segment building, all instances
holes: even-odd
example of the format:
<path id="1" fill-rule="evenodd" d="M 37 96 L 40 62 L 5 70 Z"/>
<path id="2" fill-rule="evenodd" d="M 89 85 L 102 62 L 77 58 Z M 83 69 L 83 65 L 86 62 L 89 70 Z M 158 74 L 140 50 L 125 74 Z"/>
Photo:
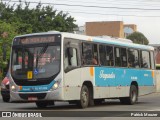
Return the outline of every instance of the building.
<path id="1" fill-rule="evenodd" d="M 85 34 L 85 26 L 79 26 L 79 27 L 74 29 L 74 32 L 77 34 Z"/>
<path id="2" fill-rule="evenodd" d="M 137 31 L 137 26 L 134 24 L 124 24 L 124 36 L 125 38 L 129 35 L 136 31 Z"/>
<path id="3" fill-rule="evenodd" d="M 160 44 L 150 44 L 151 47 L 152 45 L 155 49 L 155 58 L 156 64 L 160 64 Z"/>
<path id="4" fill-rule="evenodd" d="M 101 36 L 105 35 L 109 36 L 116 37 L 124 38 L 123 23 L 122 21 L 113 21 L 109 22 L 103 21 L 105 22 L 86 22 L 86 32 L 85 30 L 86 35 L 93 36 Z"/>
<path id="5" fill-rule="evenodd" d="M 104 21 L 100 22 L 86 22 L 86 23 L 83 29 L 84 30 L 83 32 L 85 33 L 82 33 L 90 36 L 106 36 L 104 35 L 114 37 L 125 38 L 132 33 L 136 31 L 137 31 L 137 26 L 134 24 L 125 24 L 121 21 Z"/>

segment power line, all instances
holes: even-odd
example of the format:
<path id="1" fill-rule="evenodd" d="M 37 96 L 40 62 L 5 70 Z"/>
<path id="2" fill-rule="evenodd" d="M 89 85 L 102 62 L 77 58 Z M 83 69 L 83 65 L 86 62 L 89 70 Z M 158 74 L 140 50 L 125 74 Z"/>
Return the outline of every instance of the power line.
<path id="1" fill-rule="evenodd" d="M 131 0 L 118 0 L 118 2 L 160 2 L 159 0 L 154 1 L 156 0 L 133 0 L 135 1 Z M 100 0 L 103 1 L 110 1 L 108 2 L 116 1 L 117 3 L 117 0 Z M 69 0 L 65 0 L 67 1 Z"/>
<path id="2" fill-rule="evenodd" d="M 50 4 L 55 5 L 64 6 L 68 6 L 72 7 L 70 6 L 79 7 L 92 8 L 99 8 L 103 9 L 101 8 L 105 9 L 103 8 L 112 9 L 118 9 L 131 10 L 146 10 L 149 11 L 147 10 L 153 11 L 157 11 L 158 10 L 159 12 L 160 9 L 156 8 L 158 9 L 154 8 L 156 9 L 142 8 L 127 7 L 118 7 L 104 6 L 99 6 L 85 5 L 69 4 L 62 4 L 52 3 L 48 3 L 44 2 L 46 3 L 40 3 L 43 4 L 52 5 Z M 40 2 L 28 2 L 31 3 L 36 3 L 36 4 Z M 13 2 L 20 2 L 18 1 L 10 1 Z M 27 2 L 25 1 L 20 1 L 23 2 Z M 9 0 L 4 0 L 7 1 Z"/>
<path id="3" fill-rule="evenodd" d="M 102 13 L 95 13 L 87 12 L 75 11 L 77 12 L 73 11 L 62 11 L 65 12 L 76 13 L 89 14 L 87 15 L 91 14 L 100 15 L 106 16 L 107 15 L 120 16 L 128 16 L 133 17 L 131 16 L 138 17 L 160 17 L 160 16 L 147 16 L 133 15 L 127 15 L 123 14 L 123 15 L 118 14 L 114 14 Z M 57 10 L 60 11 L 62 10 Z"/>
<path id="4" fill-rule="evenodd" d="M 126 5 L 139 6 L 143 7 L 141 6 L 145 6 L 149 7 L 147 6 L 152 7 L 160 7 L 160 6 L 156 4 L 157 5 L 142 4 L 144 5 L 140 4 L 137 3 L 135 4 L 129 3 L 131 4 L 127 3 L 129 4 L 125 3 L 123 3 L 119 2 L 120 3 L 115 2 L 117 3 L 109 2 L 111 3 L 106 3 L 107 1 L 105 3 L 103 2 L 92 2 L 94 1 L 90 2 L 78 1 L 77 0 L 75 1 L 71 0 L 67 0 L 67 2 L 77 3 L 81 3 L 88 4 L 86 3 L 91 4 L 98 4 L 103 5 L 101 4 L 105 5 L 103 4 L 116 5 L 124 5 L 122 6 Z M 66 0 L 59 0 L 55 2 L 60 2 L 58 1 L 62 2 L 62 1 L 66 2 Z"/>
<path id="5" fill-rule="evenodd" d="M 144 4 L 144 3 L 149 3 L 150 4 L 156 3 L 157 6 L 157 3 L 160 3 L 160 1 L 152 1 L 152 0 L 135 0 L 133 1 L 133 0 L 130 1 L 130 0 L 118 0 L 118 3 L 138 3 L 139 4 L 139 3 L 143 3 Z M 114 2 L 117 3 L 117 0 L 100 0 L 99 3 L 100 1 L 104 3 L 104 2 L 108 2 L 111 3 Z M 77 0 L 76 1 L 73 1 L 73 0 L 57 0 L 57 1 L 55 0 L 57 3 L 59 1 L 69 2 L 69 1 L 72 1 L 72 2 L 78 2 Z M 92 2 L 89 3 L 97 3 L 97 1 L 96 2 L 92 0 Z M 79 2 L 83 2 L 84 3 L 84 1 L 79 1 Z M 87 2 L 85 1 L 86 4 Z M 103 1 L 104 1 L 104 2 Z"/>
<path id="6" fill-rule="evenodd" d="M 99 3 L 103 4 L 107 2 L 108 3 L 115 3 L 113 2 L 117 3 L 117 0 L 108 0 L 110 1 L 105 0 L 104 3 L 102 0 L 98 2 L 97 1 L 93 1 L 93 0 L 90 2 L 83 1 L 77 0 L 76 1 L 70 0 L 54 0 L 54 3 L 56 1 L 57 2 L 61 1 L 66 2 L 75 2 L 88 3 L 92 3 L 101 4 Z M 134 0 L 130 1 L 126 0 L 128 1 L 118 0 L 118 3 L 124 3 L 122 4 L 127 3 L 136 3 L 138 5 L 140 3 L 147 4 L 145 3 L 154 4 L 155 2 L 150 1 L 150 0 L 145 2 L 141 2 L 140 0 L 140 2 L 135 0 L 133 1 Z M 160 1 L 157 1 L 157 3 L 160 3 Z M 156 3 L 156 5 L 157 5 L 157 4 Z"/>
<path id="7" fill-rule="evenodd" d="M 68 10 L 67 11 L 63 11 L 63 12 L 71 12 L 71 13 L 81 13 L 81 14 L 96 14 L 96 15 L 103 15 L 104 16 L 104 15 L 113 15 L 113 16 L 134 16 L 134 17 L 160 17 L 160 16 L 140 16 L 140 15 L 126 15 L 126 14 L 123 14 L 123 15 L 122 14 L 113 14 L 113 13 L 112 14 L 106 14 L 106 13 L 91 13 L 91 12 L 82 12 L 82 11 L 68 11 Z M 41 4 L 54 4 L 55 5 L 54 3 L 41 3 Z M 30 3 L 39 3 L 39 2 L 30 2 Z M 11 1 L 11 2 L 19 2 L 19 1 Z M 25 1 L 22 1 L 22 2 L 25 2 Z M 7 1 L 7 0 L 4 1 Z M 159 9 L 160 10 L 160 9 Z M 61 11 L 62 11 L 62 10 Z"/>
<path id="8" fill-rule="evenodd" d="M 114 12 L 127 13 L 131 13 L 135 12 L 136 13 L 141 11 L 137 11 L 139 10 L 136 11 L 135 10 L 133 11 L 134 10 L 129 11 L 125 12 L 127 11 L 121 10 L 116 11 L 118 10 L 108 10 L 110 11 L 106 10 L 101 11 L 103 10 L 87 10 L 87 12 L 91 11 L 94 12 L 92 11 L 101 12 L 111 12 L 109 13 Z M 86 10 L 85 9 L 81 10 L 77 9 L 69 9 L 71 8 L 67 9 L 68 8 L 64 9 L 63 10 L 64 11 L 69 11 L 67 10 L 72 11 L 77 11 L 86 12 Z M 140 12 L 143 13 L 147 13 L 145 12 L 150 13 L 152 13 L 155 12 L 153 13 L 158 12 L 160 11 L 142 11 Z M 56 8 L 55 7 L 55 9 L 56 9 Z M 61 11 L 62 11 L 62 10 L 61 10 Z"/>

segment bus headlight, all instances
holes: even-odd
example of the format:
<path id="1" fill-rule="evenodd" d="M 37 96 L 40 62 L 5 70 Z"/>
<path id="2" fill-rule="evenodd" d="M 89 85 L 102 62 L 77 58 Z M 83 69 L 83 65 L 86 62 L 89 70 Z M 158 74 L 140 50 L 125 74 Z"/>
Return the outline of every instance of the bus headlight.
<path id="1" fill-rule="evenodd" d="M 61 81 L 61 79 L 58 79 L 58 81 L 57 79 L 53 85 L 50 90 L 55 90 L 59 88 Z"/>
<path id="2" fill-rule="evenodd" d="M 52 89 L 55 90 L 59 87 L 59 82 L 56 81 L 53 86 Z"/>
<path id="3" fill-rule="evenodd" d="M 12 92 L 13 91 L 17 90 L 16 89 L 16 88 L 13 84 L 11 87 Z"/>

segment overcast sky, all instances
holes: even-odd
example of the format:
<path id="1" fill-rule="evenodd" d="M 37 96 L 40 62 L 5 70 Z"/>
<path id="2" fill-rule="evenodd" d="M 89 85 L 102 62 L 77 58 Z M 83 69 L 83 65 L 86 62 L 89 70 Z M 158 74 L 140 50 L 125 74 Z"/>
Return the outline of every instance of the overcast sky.
<path id="1" fill-rule="evenodd" d="M 125 25 L 126 24 L 136 24 L 137 26 L 138 31 L 142 32 L 149 40 L 150 44 L 160 44 L 160 0 L 110 0 L 25 0 L 28 1 L 37 2 L 41 1 L 43 3 L 52 3 L 54 4 L 49 4 L 59 11 L 61 10 L 65 12 L 68 12 L 71 16 L 75 18 L 76 22 L 79 26 L 81 26 L 85 24 L 85 22 L 94 21 L 123 21 Z M 36 5 L 37 4 L 32 4 L 32 6 Z M 13 1 L 15 0 L 10 0 Z"/>

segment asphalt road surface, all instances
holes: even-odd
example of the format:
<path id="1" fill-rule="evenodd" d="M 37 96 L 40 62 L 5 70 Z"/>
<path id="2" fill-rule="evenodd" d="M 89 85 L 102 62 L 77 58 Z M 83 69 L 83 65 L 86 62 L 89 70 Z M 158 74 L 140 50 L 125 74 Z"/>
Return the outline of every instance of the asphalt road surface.
<path id="1" fill-rule="evenodd" d="M 29 111 L 38 110 L 45 110 L 60 111 L 64 110 L 69 111 L 160 111 L 160 93 L 155 93 L 147 95 L 143 96 L 140 96 L 137 104 L 133 105 L 123 105 L 118 101 L 120 100 L 114 99 L 106 99 L 105 102 L 100 105 L 97 105 L 93 107 L 89 107 L 85 109 L 79 109 L 76 105 L 72 104 L 70 104 L 67 102 L 55 102 L 55 106 L 50 106 L 44 109 L 40 109 L 36 107 L 35 103 L 6 103 L 2 101 L 2 97 L 0 95 L 0 111 L 14 111 L 12 110 L 20 111 L 31 110 Z"/>
<path id="2" fill-rule="evenodd" d="M 2 97 L 0 95 L 0 111 L 32 111 L 30 112 L 36 111 L 40 112 L 41 111 L 51 111 L 55 112 L 60 111 L 58 112 L 65 111 L 83 111 L 81 112 L 96 111 L 100 112 L 103 111 L 118 111 L 118 113 L 116 113 L 116 115 L 111 116 L 114 117 L 119 117 L 123 116 L 124 113 L 119 112 L 121 111 L 154 111 L 152 112 L 159 111 L 160 113 L 160 93 L 153 93 L 148 95 L 139 97 L 138 103 L 134 105 L 123 105 L 117 100 L 108 99 L 103 103 L 101 105 L 97 105 L 92 107 L 89 107 L 85 109 L 81 109 L 77 107 L 77 106 L 73 104 L 69 104 L 68 102 L 55 102 L 55 106 L 50 106 L 44 109 L 40 109 L 36 107 L 35 103 L 6 103 L 2 101 Z M 90 117 L 89 119 L 91 119 Z M 96 115 L 96 112 L 95 113 Z M 62 116 L 63 118 L 63 115 Z"/>

